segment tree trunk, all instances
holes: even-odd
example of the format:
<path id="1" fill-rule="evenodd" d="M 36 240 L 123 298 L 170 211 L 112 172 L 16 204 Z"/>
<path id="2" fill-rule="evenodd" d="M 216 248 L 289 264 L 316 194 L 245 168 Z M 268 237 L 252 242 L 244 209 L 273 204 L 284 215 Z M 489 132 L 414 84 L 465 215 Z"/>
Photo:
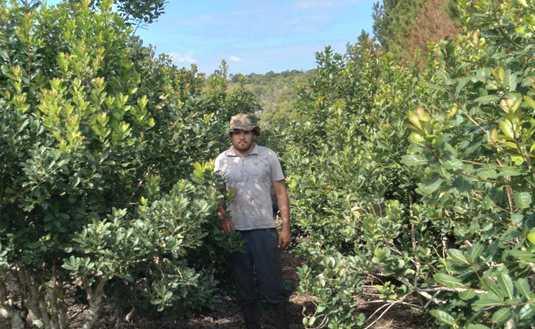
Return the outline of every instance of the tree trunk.
<path id="1" fill-rule="evenodd" d="M 102 307 L 102 303 L 104 298 L 104 287 L 107 282 L 104 278 L 100 278 L 95 285 L 86 289 L 87 293 L 87 297 L 89 304 L 89 311 L 88 318 L 87 322 L 83 325 L 82 329 L 92 329 L 98 319 L 99 314 Z"/>
<path id="2" fill-rule="evenodd" d="M 28 310 L 28 319 L 32 324 L 42 328 L 53 329 L 67 329 L 66 319 L 63 315 L 64 309 L 62 300 L 58 300 L 58 289 L 63 289 L 58 283 L 56 277 L 53 275 L 49 282 L 41 282 L 31 273 L 25 269 L 18 270 L 18 279 L 19 289 L 23 297 L 24 305 Z"/>
<path id="3" fill-rule="evenodd" d="M 7 279 L 7 275 L 2 275 L 0 278 L 0 322 L 2 319 L 10 323 L 11 329 L 24 329 L 25 325 L 23 319 L 22 312 L 15 304 L 14 306 L 13 300 L 9 294 L 8 289 L 6 285 L 8 280 Z"/>

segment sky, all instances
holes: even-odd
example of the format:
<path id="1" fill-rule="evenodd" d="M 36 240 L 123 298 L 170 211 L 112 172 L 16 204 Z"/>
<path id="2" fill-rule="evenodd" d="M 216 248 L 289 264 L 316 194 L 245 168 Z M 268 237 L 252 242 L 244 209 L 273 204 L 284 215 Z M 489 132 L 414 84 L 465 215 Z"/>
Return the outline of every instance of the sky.
<path id="1" fill-rule="evenodd" d="M 270 71 L 278 72 L 292 69 L 307 70 L 315 67 L 315 52 L 320 51 L 328 44 L 341 53 L 345 50 L 347 43 L 354 43 L 362 30 L 372 33 L 372 11 L 374 0 L 258 0 L 254 1 L 240 0 L 168 0 L 165 12 L 156 22 L 140 28 L 135 32 L 143 39 L 145 45 L 152 45 L 158 53 L 168 53 L 178 66 L 188 67 L 192 64 L 198 65 L 200 71 L 211 74 L 224 58 L 229 65 L 229 73 L 264 73 Z"/>

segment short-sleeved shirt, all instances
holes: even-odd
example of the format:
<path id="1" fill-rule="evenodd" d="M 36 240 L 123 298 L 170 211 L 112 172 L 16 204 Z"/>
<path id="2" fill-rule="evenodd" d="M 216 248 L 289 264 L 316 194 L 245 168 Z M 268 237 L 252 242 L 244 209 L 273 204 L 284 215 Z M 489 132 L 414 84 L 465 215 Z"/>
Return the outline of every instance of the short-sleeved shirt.
<path id="1" fill-rule="evenodd" d="M 215 161 L 215 171 L 224 177 L 228 190 L 234 191 L 235 195 L 228 208 L 233 225 L 236 230 L 246 230 L 270 228 L 275 227 L 274 214 L 273 215 L 272 181 L 282 181 L 284 177 L 279 159 L 275 152 L 266 147 L 255 145 L 251 151 L 245 156 L 240 156 L 232 147 L 219 155 Z"/>

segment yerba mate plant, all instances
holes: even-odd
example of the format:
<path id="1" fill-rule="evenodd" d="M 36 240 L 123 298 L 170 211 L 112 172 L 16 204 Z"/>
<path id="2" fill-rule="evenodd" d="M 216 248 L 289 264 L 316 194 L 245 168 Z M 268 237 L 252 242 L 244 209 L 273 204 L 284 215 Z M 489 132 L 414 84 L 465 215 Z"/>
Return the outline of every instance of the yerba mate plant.
<path id="1" fill-rule="evenodd" d="M 364 37 L 343 55 L 335 54 L 329 49 L 318 55 L 318 68 L 310 84 L 303 92 L 296 111 L 303 119 L 290 131 L 284 159 L 290 175 L 289 183 L 300 236 L 297 249 L 307 261 L 300 271 L 302 291 L 312 295 L 316 306 L 307 313 L 304 322 L 308 328 L 371 328 L 377 319 L 393 307 L 404 307 L 433 316 L 438 327 L 479 329 L 490 328 L 532 328 L 535 318 L 535 277 L 534 214 L 533 210 L 535 141 L 534 136 L 535 54 L 535 3 L 531 1 L 479 1 L 457 1 L 463 32 L 453 40 L 445 41 L 434 47 L 428 69 L 418 72 L 401 67 L 390 54 L 382 52 Z M 356 308 L 372 301 L 379 308 L 368 319 Z"/>

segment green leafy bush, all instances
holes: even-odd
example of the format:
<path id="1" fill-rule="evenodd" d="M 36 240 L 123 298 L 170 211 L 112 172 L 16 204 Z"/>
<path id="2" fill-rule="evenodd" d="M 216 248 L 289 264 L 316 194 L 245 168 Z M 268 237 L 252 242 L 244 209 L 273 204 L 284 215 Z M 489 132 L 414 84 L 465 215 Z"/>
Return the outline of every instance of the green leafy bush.
<path id="1" fill-rule="evenodd" d="M 444 237 L 448 255 L 440 258 L 440 272 L 434 274 L 434 281 L 447 291 L 437 296 L 445 301 L 432 314 L 442 323 L 453 328 L 469 327 L 480 328 L 503 327 L 530 328 L 535 318 L 535 309 L 533 305 L 535 279 L 533 266 L 535 246 L 525 239 L 535 224 L 532 200 L 535 184 L 532 165 L 534 148 L 535 70 L 533 35 L 535 31 L 535 3 L 528 1 L 478 1 L 474 3 L 459 1 L 459 8 L 468 29 L 459 39 L 442 47 L 442 59 L 436 61 L 436 72 L 432 82 L 433 98 L 422 101 L 422 107 L 410 113 L 413 142 L 406 163 L 422 173 L 418 189 L 423 206 L 433 210 L 429 220 L 447 223 L 451 228 Z"/>
<path id="2" fill-rule="evenodd" d="M 411 203 L 416 197 L 412 181 L 415 176 L 401 163 L 408 147 L 405 109 L 415 105 L 422 86 L 410 71 L 395 63 L 395 58 L 383 54 L 366 35 L 362 35 L 357 44 L 349 47 L 345 56 L 334 54 L 329 48 L 318 56 L 318 65 L 309 87 L 304 92 L 297 109 L 300 120 L 284 132 L 287 139 L 284 161 L 289 173 L 289 184 L 296 229 L 300 234 L 296 251 L 307 259 L 307 267 L 301 271 L 301 290 L 315 297 L 316 309 L 305 317 L 304 323 L 310 327 L 321 325 L 327 328 L 353 328 L 365 324 L 364 315 L 359 313 L 356 306 L 357 297 L 363 293 L 363 284 L 369 285 L 369 276 L 381 277 L 375 284 L 396 287 L 400 284 L 396 277 L 405 276 L 411 283 L 416 274 L 410 263 L 420 251 L 412 248 L 411 225 L 407 215 Z M 399 294 L 407 288 L 396 288 Z"/>
<path id="3" fill-rule="evenodd" d="M 38 327 L 65 328 L 71 324 L 67 311 L 73 292 L 81 293 L 88 309 L 84 312 L 84 328 L 94 328 L 104 301 L 128 294 L 117 307 L 143 307 L 160 310 L 186 310 L 206 306 L 215 287 L 214 271 L 221 263 L 220 256 L 236 242 L 218 233 L 215 209 L 221 196 L 210 165 L 192 165 L 206 162 L 224 148 L 225 125 L 237 104 L 242 104 L 241 111 L 256 104 L 242 101 L 251 95 L 241 90 L 228 94 L 218 79 L 214 85 L 218 91 L 204 91 L 206 78 L 195 70 L 176 69 L 165 55 L 157 58 L 133 36 L 130 26 L 111 10 L 111 3 L 104 2 L 99 10 L 94 11 L 84 2 L 28 10 L 13 4 L 0 6 L 0 248 L 0 315 L 10 320 L 12 328 L 22 328 L 27 321 Z"/>
<path id="4" fill-rule="evenodd" d="M 371 327 L 382 311 L 365 320 L 354 303 L 360 298 L 365 305 L 369 292 L 362 286 L 374 286 L 373 296 L 382 300 L 381 311 L 402 305 L 434 317 L 438 326 L 457 328 L 531 328 L 533 323 L 534 247 L 527 237 L 534 231 L 533 194 L 533 166 L 534 61 L 535 3 L 531 1 L 461 1 L 456 4 L 465 31 L 455 39 L 435 46 L 427 69 L 417 72 L 397 65 L 395 56 L 377 49 L 365 35 L 343 55 L 335 54 L 328 48 L 317 56 L 318 66 L 297 104 L 296 114 L 299 118 L 287 132 L 284 159 L 290 175 L 289 180 L 297 230 L 300 234 L 296 251 L 305 257 L 307 265 L 301 269 L 301 290 L 312 295 L 316 308 L 307 312 L 304 322 L 307 327 L 344 328 Z"/>

